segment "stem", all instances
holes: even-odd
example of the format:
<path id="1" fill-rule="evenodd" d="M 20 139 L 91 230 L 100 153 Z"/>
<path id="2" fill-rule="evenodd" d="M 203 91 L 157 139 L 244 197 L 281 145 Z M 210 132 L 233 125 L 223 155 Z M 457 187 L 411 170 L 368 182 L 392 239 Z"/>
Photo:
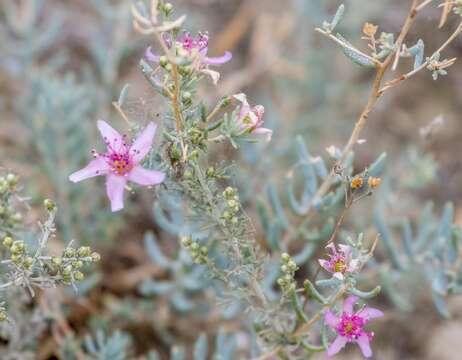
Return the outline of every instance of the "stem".
<path id="1" fill-rule="evenodd" d="M 381 94 L 387 90 L 391 88 L 408 79 L 427 67 L 430 62 L 426 61 L 420 65 L 420 66 L 405 74 L 403 74 L 396 78 L 387 82 L 380 90 Z M 434 53 L 439 53 L 445 49 L 450 43 L 456 39 L 458 35 L 462 32 L 462 21 L 451 36 L 447 39 L 445 43 L 438 48 Z"/>

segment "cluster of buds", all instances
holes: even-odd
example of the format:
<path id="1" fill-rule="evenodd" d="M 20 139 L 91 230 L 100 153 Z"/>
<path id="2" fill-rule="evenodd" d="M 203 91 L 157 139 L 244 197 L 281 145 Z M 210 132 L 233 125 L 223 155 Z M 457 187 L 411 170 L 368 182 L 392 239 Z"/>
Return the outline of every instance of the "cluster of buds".
<path id="1" fill-rule="evenodd" d="M 17 183 L 18 185 L 19 178 L 16 174 L 9 173 L 5 176 L 0 177 L 0 195 L 2 195 L 8 192 L 14 192 L 16 189 Z"/>
<path id="2" fill-rule="evenodd" d="M 79 247 L 77 249 L 70 246 L 63 251 L 62 256 L 58 256 L 52 257 L 51 261 L 61 275 L 64 283 L 69 284 L 75 281 L 82 281 L 84 278 L 84 274 L 79 270 L 87 263 L 91 263 L 100 261 L 100 255 L 96 252 L 92 252 L 91 248 L 86 246 Z"/>
<path id="3" fill-rule="evenodd" d="M 239 197 L 235 189 L 231 187 L 227 187 L 223 192 L 223 196 L 226 201 L 226 209 L 221 216 L 227 221 L 234 225 L 237 225 L 239 221 L 238 217 L 236 216 L 240 209 Z"/>
<path id="4" fill-rule="evenodd" d="M 440 60 L 440 53 L 438 52 L 429 57 L 427 57 L 426 61 L 428 65 L 427 64 L 427 69 L 432 72 L 432 76 L 433 80 L 437 80 L 440 75 L 442 76 L 447 75 L 447 71 L 446 69 L 454 64 L 456 60 L 456 58 Z"/>
<path id="5" fill-rule="evenodd" d="M 10 202 L 11 196 L 17 189 L 19 178 L 16 174 L 9 173 L 6 175 L 0 177 L 0 226 L 3 230 L 8 229 L 14 229 L 20 224 L 23 219 L 21 213 L 17 212 Z"/>
<path id="6" fill-rule="evenodd" d="M 381 179 L 376 177 L 369 176 L 365 175 L 357 175 L 352 178 L 349 183 L 351 189 L 353 190 L 357 190 L 361 188 L 362 188 L 365 183 L 367 177 L 368 192 L 377 187 L 381 184 Z"/>
<path id="7" fill-rule="evenodd" d="M 207 263 L 208 250 L 206 246 L 201 246 L 198 242 L 191 240 L 193 239 L 189 236 L 184 236 L 181 240 L 181 244 L 189 251 L 192 259 L 195 264 L 203 265 Z"/>
<path id="8" fill-rule="evenodd" d="M 282 253 L 281 258 L 282 262 L 281 267 L 282 276 L 278 278 L 277 282 L 280 287 L 284 293 L 286 293 L 291 290 L 295 289 L 296 283 L 294 279 L 295 273 L 298 269 L 298 267 L 293 259 L 286 253 Z"/>
<path id="9" fill-rule="evenodd" d="M 33 258 L 27 255 L 27 248 L 23 240 L 15 240 L 10 236 L 5 236 L 3 240 L 3 245 L 10 250 L 10 260 L 16 265 L 21 267 L 26 270 L 29 270 L 33 264 L 34 260 Z"/>

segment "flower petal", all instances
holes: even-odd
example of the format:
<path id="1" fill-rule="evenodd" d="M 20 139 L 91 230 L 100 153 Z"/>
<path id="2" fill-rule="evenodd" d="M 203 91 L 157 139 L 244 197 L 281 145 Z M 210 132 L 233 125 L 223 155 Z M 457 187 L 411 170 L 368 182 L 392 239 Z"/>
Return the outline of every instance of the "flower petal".
<path id="1" fill-rule="evenodd" d="M 318 259 L 318 261 L 321 267 L 325 269 L 326 271 L 331 272 L 330 266 L 329 265 L 329 261 L 327 260 L 322 259 Z"/>
<path id="2" fill-rule="evenodd" d="M 102 120 L 97 120 L 97 126 L 107 146 L 109 151 L 114 151 L 119 152 L 119 151 L 123 145 L 124 141 L 123 136 L 119 132 L 112 128 L 109 124 Z"/>
<path id="3" fill-rule="evenodd" d="M 343 312 L 349 313 L 349 314 L 353 313 L 353 306 L 357 301 L 359 299 L 358 297 L 353 295 L 350 295 L 344 300 L 343 305 Z"/>
<path id="4" fill-rule="evenodd" d="M 252 134 L 254 134 L 261 135 L 265 137 L 265 141 L 269 142 L 271 140 L 272 136 L 272 130 L 267 128 L 258 128 L 253 131 L 252 130 Z"/>
<path id="5" fill-rule="evenodd" d="M 384 316 L 383 312 L 377 309 L 370 307 L 367 306 L 365 307 L 359 311 L 358 311 L 357 315 L 358 315 L 365 318 L 367 320 L 368 320 Z"/>
<path id="6" fill-rule="evenodd" d="M 128 173 L 128 180 L 144 186 L 155 185 L 159 184 L 163 182 L 165 178 L 165 173 L 159 171 L 146 169 L 140 166 L 136 166 Z"/>
<path id="7" fill-rule="evenodd" d="M 220 65 L 230 61 L 232 59 L 232 55 L 231 52 L 226 51 L 224 55 L 217 57 L 205 57 L 204 59 L 204 63 L 211 65 Z"/>
<path id="8" fill-rule="evenodd" d="M 238 119 L 241 121 L 241 120 L 251 112 L 251 108 L 248 102 L 247 103 L 247 98 L 245 94 L 244 93 L 240 93 L 240 94 L 233 95 L 233 97 L 242 103 L 240 110 Z"/>
<path id="9" fill-rule="evenodd" d="M 324 320 L 326 324 L 330 326 L 331 328 L 335 328 L 338 324 L 339 320 L 335 315 L 329 308 L 324 315 Z"/>
<path id="10" fill-rule="evenodd" d="M 73 173 L 69 176 L 69 180 L 73 182 L 77 182 L 93 177 L 101 175 L 106 175 L 110 171 L 110 167 L 104 159 L 98 157 L 90 161 L 87 166 Z"/>
<path id="11" fill-rule="evenodd" d="M 328 348 L 327 351 L 327 355 L 330 357 L 336 354 L 341 350 L 343 349 L 347 342 L 348 341 L 346 337 L 342 336 L 337 336 L 337 337 L 331 344 Z"/>
<path id="12" fill-rule="evenodd" d="M 359 346 L 361 350 L 363 355 L 367 358 L 372 356 L 372 349 L 371 351 L 369 336 L 368 338 L 367 334 L 362 334 L 356 341 Z"/>
<path id="13" fill-rule="evenodd" d="M 340 272 L 335 272 L 333 275 L 333 277 L 341 281 L 345 280 L 344 279 L 344 275 Z"/>
<path id="14" fill-rule="evenodd" d="M 332 242 L 328 244 L 325 248 L 331 250 L 332 254 L 335 255 L 337 254 L 337 251 L 334 243 Z"/>
<path id="15" fill-rule="evenodd" d="M 157 125 L 152 122 L 150 122 L 134 141 L 130 148 L 130 152 L 132 159 L 136 164 L 140 162 L 149 152 L 151 148 L 153 139 L 156 132 Z"/>
<path id="16" fill-rule="evenodd" d="M 338 246 L 340 250 L 344 255 L 344 256 L 347 260 L 351 256 L 352 250 L 351 246 L 342 244 L 339 244 Z"/>
<path id="17" fill-rule="evenodd" d="M 124 194 L 124 189 L 127 181 L 125 177 L 117 175 L 111 174 L 107 176 L 106 189 L 107 195 L 111 203 L 111 209 L 113 212 L 121 210 L 124 206 L 124 202 L 123 198 Z"/>
<path id="18" fill-rule="evenodd" d="M 202 69 L 201 72 L 207 75 L 211 78 L 214 85 L 218 85 L 217 84 L 220 78 L 220 74 L 219 72 L 208 69 Z"/>
<path id="19" fill-rule="evenodd" d="M 145 51 L 144 55 L 146 59 L 152 62 L 154 62 L 158 63 L 160 60 L 160 56 L 152 52 L 152 49 L 150 45 Z"/>

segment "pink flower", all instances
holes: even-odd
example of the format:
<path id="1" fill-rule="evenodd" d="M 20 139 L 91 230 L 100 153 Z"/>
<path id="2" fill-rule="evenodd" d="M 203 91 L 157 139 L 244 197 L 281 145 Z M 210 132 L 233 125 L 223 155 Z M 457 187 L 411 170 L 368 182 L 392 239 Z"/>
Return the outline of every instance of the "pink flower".
<path id="1" fill-rule="evenodd" d="M 353 306 L 357 301 L 359 297 L 351 295 L 344 300 L 342 314 L 338 317 L 329 310 L 327 310 L 324 317 L 325 323 L 333 329 L 338 335 L 328 348 L 326 353 L 329 357 L 336 354 L 349 342 L 353 342 L 357 343 L 365 357 L 372 357 L 372 352 L 370 343 L 375 333 L 365 331 L 364 328 L 368 321 L 375 318 L 384 316 L 380 310 L 365 306 L 363 307 L 355 313 L 353 311 Z"/>
<path id="2" fill-rule="evenodd" d="M 272 130 L 262 127 L 263 123 L 264 107 L 261 105 L 257 105 L 251 108 L 248 102 L 245 94 L 241 93 L 233 96 L 236 100 L 241 101 L 241 105 L 237 120 L 238 126 L 241 131 L 248 130 L 252 134 L 259 135 L 263 135 L 266 141 L 270 141 L 272 136 Z"/>
<path id="3" fill-rule="evenodd" d="M 350 246 L 342 244 L 338 245 L 340 251 L 338 251 L 333 243 L 331 243 L 325 247 L 331 250 L 332 254 L 328 254 L 330 258 L 328 260 L 320 259 L 318 260 L 320 264 L 324 269 L 333 274 L 333 277 L 343 281 L 344 274 L 348 273 L 352 273 L 357 270 L 359 263 L 358 259 L 352 259 L 352 249 Z"/>
<path id="4" fill-rule="evenodd" d="M 232 60 L 232 54 L 228 51 L 223 55 L 219 57 L 207 57 L 208 49 L 208 44 L 209 40 L 208 33 L 199 32 L 194 38 L 189 32 L 184 32 L 176 41 L 176 48 L 179 50 L 184 50 L 190 55 L 198 54 L 200 68 L 206 65 L 220 65 Z M 160 56 L 153 53 L 151 47 L 147 47 L 145 54 L 145 57 L 150 61 L 155 62 L 159 62 Z M 164 34 L 164 42 L 168 48 L 172 48 L 172 39 Z"/>
<path id="5" fill-rule="evenodd" d="M 75 172 L 69 176 L 70 181 L 77 182 L 93 177 L 101 175 L 106 176 L 106 185 L 107 195 L 111 203 L 111 208 L 113 212 L 120 210 L 124 207 L 123 198 L 126 183 L 129 181 L 145 186 L 161 184 L 165 178 L 165 173 L 158 171 L 145 169 L 139 164 L 149 152 L 151 148 L 152 141 L 156 131 L 156 125 L 151 121 L 147 126 L 131 144 L 126 141 L 126 135 L 122 135 L 105 122 L 100 119 L 97 123 L 98 128 L 107 146 L 107 153 L 97 153 L 96 150 L 92 150 L 94 158 L 87 166 L 80 170 Z"/>

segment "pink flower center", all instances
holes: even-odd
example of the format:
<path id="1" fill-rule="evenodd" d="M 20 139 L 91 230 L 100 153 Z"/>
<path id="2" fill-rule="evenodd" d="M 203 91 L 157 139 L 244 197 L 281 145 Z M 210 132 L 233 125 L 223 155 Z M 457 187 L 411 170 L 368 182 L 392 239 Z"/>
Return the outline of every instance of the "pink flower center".
<path id="1" fill-rule="evenodd" d="M 198 49 L 196 50 L 200 51 L 208 47 L 208 37 L 207 33 L 205 33 L 199 32 L 196 37 L 192 37 L 190 33 L 186 32 L 183 34 L 182 45 L 185 50 L 191 51 L 194 49 Z"/>
<path id="2" fill-rule="evenodd" d="M 105 138 L 105 142 L 109 151 L 106 153 L 97 153 L 96 150 L 92 150 L 93 156 L 103 158 L 110 167 L 111 172 L 116 175 L 123 176 L 127 175 L 131 171 L 135 165 L 131 157 L 130 153 L 131 145 L 126 143 L 126 135 L 122 135 L 123 142 L 120 144 L 116 144 L 116 140 L 112 143 Z"/>
<path id="3" fill-rule="evenodd" d="M 365 326 L 365 319 L 358 315 L 344 312 L 341 317 L 340 321 L 337 326 L 336 329 L 339 335 L 347 337 L 350 341 L 356 339 L 362 335 L 367 335 L 371 341 L 373 333 L 364 331 L 363 327 Z"/>
<path id="4" fill-rule="evenodd" d="M 346 260 L 344 256 L 338 253 L 335 255 L 331 255 L 331 257 L 329 261 L 329 267 L 332 272 L 336 272 L 345 273 L 347 269 Z"/>

